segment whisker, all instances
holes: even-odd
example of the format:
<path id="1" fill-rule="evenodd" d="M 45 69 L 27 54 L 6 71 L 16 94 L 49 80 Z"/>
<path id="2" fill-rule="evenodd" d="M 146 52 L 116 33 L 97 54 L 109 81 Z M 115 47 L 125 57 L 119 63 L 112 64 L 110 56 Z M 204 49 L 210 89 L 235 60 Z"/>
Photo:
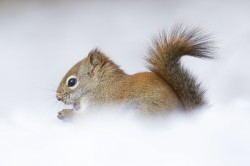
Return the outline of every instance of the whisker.
<path id="1" fill-rule="evenodd" d="M 36 88 L 48 91 L 54 92 L 58 91 L 55 89 L 48 88 L 42 87 L 36 87 Z"/>

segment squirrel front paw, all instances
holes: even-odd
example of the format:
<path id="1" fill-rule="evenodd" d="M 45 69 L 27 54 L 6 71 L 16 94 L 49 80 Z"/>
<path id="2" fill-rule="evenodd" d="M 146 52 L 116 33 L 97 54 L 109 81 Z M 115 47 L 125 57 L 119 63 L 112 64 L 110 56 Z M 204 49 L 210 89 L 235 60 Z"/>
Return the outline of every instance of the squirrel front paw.
<path id="1" fill-rule="evenodd" d="M 73 114 L 74 114 L 74 110 L 72 109 L 63 109 L 62 111 L 58 112 L 58 116 L 57 114 L 58 119 L 65 121 L 69 121 L 72 120 Z"/>

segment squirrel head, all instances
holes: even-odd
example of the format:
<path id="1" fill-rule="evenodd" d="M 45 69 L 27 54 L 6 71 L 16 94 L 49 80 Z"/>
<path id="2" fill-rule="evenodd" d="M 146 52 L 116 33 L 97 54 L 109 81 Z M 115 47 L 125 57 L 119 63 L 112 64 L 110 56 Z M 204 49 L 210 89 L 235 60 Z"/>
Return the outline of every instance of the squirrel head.
<path id="1" fill-rule="evenodd" d="M 58 100 L 63 102 L 65 104 L 73 104 L 75 108 L 77 105 L 79 109 L 80 101 L 83 95 L 87 96 L 92 94 L 91 93 L 98 87 L 101 77 L 101 72 L 102 68 L 105 64 L 106 56 L 97 49 L 93 49 L 88 55 L 88 56 L 73 66 L 63 78 L 58 87 L 56 96 Z"/>

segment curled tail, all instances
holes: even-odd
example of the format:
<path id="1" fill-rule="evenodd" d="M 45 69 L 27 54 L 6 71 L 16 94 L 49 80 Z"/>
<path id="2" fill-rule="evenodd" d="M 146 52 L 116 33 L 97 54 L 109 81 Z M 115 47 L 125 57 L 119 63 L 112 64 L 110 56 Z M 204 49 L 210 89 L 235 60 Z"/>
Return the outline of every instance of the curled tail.
<path id="1" fill-rule="evenodd" d="M 209 55 L 213 52 L 212 42 L 208 35 L 204 35 L 202 31 L 198 28 L 193 29 L 189 29 L 180 25 L 174 26 L 169 35 L 163 32 L 154 42 L 153 47 L 150 48 L 148 56 L 146 60 L 150 64 L 149 69 L 168 82 L 180 99 L 186 109 L 189 110 L 202 106 L 206 103 L 205 99 L 203 98 L 204 92 L 201 88 L 199 83 L 197 83 L 195 77 L 191 75 L 189 71 L 183 68 L 180 62 L 180 58 L 185 55 L 201 58 L 213 58 Z"/>

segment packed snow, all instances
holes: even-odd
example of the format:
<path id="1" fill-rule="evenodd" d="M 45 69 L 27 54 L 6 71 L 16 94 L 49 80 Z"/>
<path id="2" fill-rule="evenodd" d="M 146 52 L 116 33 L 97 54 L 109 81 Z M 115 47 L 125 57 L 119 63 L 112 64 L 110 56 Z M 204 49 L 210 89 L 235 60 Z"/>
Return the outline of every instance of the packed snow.
<path id="1" fill-rule="evenodd" d="M 0 88 L 1 93 L 0 112 L 0 166 L 38 166 L 42 165 L 65 166 L 167 166 L 212 166 L 246 166 L 250 165 L 250 81 L 249 62 L 250 28 L 249 17 L 250 13 L 248 1 L 215 1 L 179 1 L 164 0 L 152 1 L 79 1 L 0 1 L 0 73 L 1 77 Z M 79 112 L 79 118 L 67 123 L 57 120 L 57 112 L 65 108 L 69 108 L 56 100 L 55 93 L 59 82 L 70 67 L 80 60 L 84 58 L 91 49 L 99 47 L 124 70 L 130 74 L 147 70 L 143 59 L 147 52 L 152 37 L 160 31 L 168 28 L 179 21 L 190 26 L 199 26 L 212 35 L 216 43 L 217 48 L 216 59 L 207 61 L 188 57 L 182 59 L 183 65 L 194 73 L 207 91 L 206 96 L 209 102 L 209 107 L 189 113 L 175 113 L 152 119 L 144 119 L 135 115 L 130 111 L 112 111 L 104 109 L 93 112 Z"/>

